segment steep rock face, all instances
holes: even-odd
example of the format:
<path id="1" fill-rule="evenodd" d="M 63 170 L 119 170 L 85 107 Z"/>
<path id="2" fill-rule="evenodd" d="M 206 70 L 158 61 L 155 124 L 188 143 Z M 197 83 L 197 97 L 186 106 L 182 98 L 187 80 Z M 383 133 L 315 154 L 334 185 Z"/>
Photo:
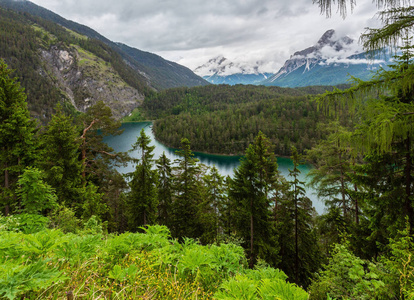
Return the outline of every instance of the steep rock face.
<path id="1" fill-rule="evenodd" d="M 110 64 L 88 52 L 78 46 L 73 46 L 69 48 L 63 47 L 53 46 L 48 50 L 42 50 L 41 55 L 44 62 L 44 70 L 41 70 L 45 76 L 50 76 L 54 83 L 65 95 L 76 109 L 83 112 L 98 101 L 102 101 L 111 108 L 115 118 L 119 119 L 128 114 L 143 101 L 144 96 L 135 89 L 126 84 L 113 68 Z"/>

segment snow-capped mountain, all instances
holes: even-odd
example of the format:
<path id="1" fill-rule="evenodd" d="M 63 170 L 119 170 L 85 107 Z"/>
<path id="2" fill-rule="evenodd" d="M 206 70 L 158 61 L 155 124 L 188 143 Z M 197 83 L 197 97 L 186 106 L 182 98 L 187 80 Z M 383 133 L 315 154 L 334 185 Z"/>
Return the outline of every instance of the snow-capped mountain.
<path id="1" fill-rule="evenodd" d="M 315 85 L 335 85 L 347 82 L 351 75 L 363 79 L 369 79 L 375 70 L 380 66 L 385 66 L 388 62 L 379 59 L 371 60 L 367 58 L 367 54 L 363 52 L 360 46 L 349 37 L 338 37 L 334 30 L 331 29 L 324 33 L 316 45 L 294 53 L 285 63 L 282 68 L 271 77 L 261 82 L 260 84 L 288 87 L 295 87 Z"/>
<path id="2" fill-rule="evenodd" d="M 194 74 L 195 73 L 211 83 L 216 84 L 228 84 L 232 85 L 237 84 L 255 84 L 262 81 L 267 79 L 273 75 L 272 73 L 263 73 L 259 71 L 260 67 L 260 61 L 255 64 L 241 63 L 234 63 L 222 56 L 218 56 L 210 60 L 206 63 L 198 67 L 194 70 Z"/>

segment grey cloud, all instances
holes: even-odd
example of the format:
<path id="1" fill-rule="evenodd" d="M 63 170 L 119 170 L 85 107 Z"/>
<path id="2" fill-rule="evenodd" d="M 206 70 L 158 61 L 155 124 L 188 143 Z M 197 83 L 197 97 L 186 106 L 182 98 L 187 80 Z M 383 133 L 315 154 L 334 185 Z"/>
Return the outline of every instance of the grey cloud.
<path id="1" fill-rule="evenodd" d="M 208 56 L 224 55 L 230 59 L 260 60 L 269 61 L 268 65 L 278 66 L 294 52 L 313 45 L 327 29 L 334 28 L 346 34 L 359 35 L 367 25 L 368 19 L 372 19 L 375 9 L 364 3 L 356 7 L 353 15 L 349 15 L 348 19 L 344 21 L 338 16 L 327 19 L 319 14 L 319 8 L 309 0 L 203 0 L 124 0 L 120 1 L 106 0 L 32 0 L 34 2 L 68 18 L 91 27 L 110 39 L 147 51 L 155 52 L 185 63 L 197 64 L 197 58 L 201 60 Z M 206 62 L 200 60 L 200 65 Z M 193 57 L 186 58 L 187 54 Z"/>

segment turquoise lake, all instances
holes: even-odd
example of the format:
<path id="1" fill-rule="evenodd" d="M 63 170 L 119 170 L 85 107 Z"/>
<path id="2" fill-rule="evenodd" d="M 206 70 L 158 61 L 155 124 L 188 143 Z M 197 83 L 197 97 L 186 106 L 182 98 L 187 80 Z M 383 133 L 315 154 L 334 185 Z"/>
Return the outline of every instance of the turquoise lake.
<path id="1" fill-rule="evenodd" d="M 154 159 L 157 159 L 164 151 L 167 157 L 173 161 L 177 158 L 179 158 L 175 153 L 176 149 L 170 148 L 164 145 L 156 140 L 152 131 L 152 122 L 139 122 L 137 123 L 126 123 L 121 126 L 124 131 L 121 135 L 105 137 L 104 141 L 116 151 L 121 152 L 125 152 L 131 149 L 133 144 L 136 142 L 142 128 L 144 128 L 145 132 L 152 140 L 151 144 L 155 146 L 154 155 Z M 204 153 L 194 152 L 195 157 L 199 159 L 201 163 L 211 166 L 215 165 L 222 175 L 227 176 L 227 175 L 232 176 L 235 168 L 239 166 L 240 156 L 213 155 Z M 288 158 L 278 157 L 277 159 L 279 170 L 283 176 L 289 180 L 289 169 L 293 168 L 292 161 Z M 307 196 L 311 199 L 316 210 L 320 214 L 322 214 L 324 209 L 324 205 L 316 196 L 311 188 L 306 187 L 307 192 Z M 308 180 L 306 176 L 312 166 L 309 165 L 301 165 L 299 168 L 301 172 L 300 180 L 305 182 Z M 120 167 L 119 170 L 122 173 L 132 172 L 135 167 L 132 163 L 125 167 Z M 138 158 L 139 156 L 138 151 L 129 155 Z"/>

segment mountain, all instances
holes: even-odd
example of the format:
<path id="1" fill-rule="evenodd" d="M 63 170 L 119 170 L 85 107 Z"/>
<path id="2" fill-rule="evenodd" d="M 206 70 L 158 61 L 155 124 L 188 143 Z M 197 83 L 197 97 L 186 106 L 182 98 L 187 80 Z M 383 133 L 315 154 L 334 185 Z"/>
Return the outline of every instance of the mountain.
<path id="1" fill-rule="evenodd" d="M 344 83 L 352 76 L 362 79 L 370 79 L 374 71 L 387 64 L 387 60 L 375 59 L 373 60 L 369 59 L 368 54 L 359 50 L 357 45 L 353 40 L 348 37 L 338 37 L 333 29 L 325 32 L 316 45 L 312 46 L 301 51 L 295 52 L 274 75 L 260 83 L 264 85 L 287 87 L 298 87 L 318 85 L 336 85 Z"/>
<path id="2" fill-rule="evenodd" d="M 28 104 L 32 115 L 42 121 L 49 119 L 57 102 L 61 103 L 69 111 L 84 111 L 100 99 L 112 108 L 115 117 L 120 118 L 128 114 L 141 103 L 145 96 L 154 91 L 173 87 L 207 85 L 209 83 L 193 73 L 190 69 L 164 59 L 159 56 L 117 43 L 112 42 L 92 29 L 80 24 L 67 20 L 52 12 L 25 0 L 16 1 L 10 0 L 0 0 L 0 58 L 4 59 L 11 69 L 15 69 L 15 73 L 28 95 Z"/>
<path id="3" fill-rule="evenodd" d="M 218 56 L 210 60 L 206 63 L 201 66 L 197 67 L 194 72 L 209 82 L 213 84 L 227 84 L 231 85 L 240 84 L 255 84 L 264 80 L 274 74 L 268 73 L 263 73 L 259 71 L 260 66 L 259 62 L 254 65 L 245 64 L 239 63 L 235 63 L 230 61 L 226 58 L 222 56 Z"/>

